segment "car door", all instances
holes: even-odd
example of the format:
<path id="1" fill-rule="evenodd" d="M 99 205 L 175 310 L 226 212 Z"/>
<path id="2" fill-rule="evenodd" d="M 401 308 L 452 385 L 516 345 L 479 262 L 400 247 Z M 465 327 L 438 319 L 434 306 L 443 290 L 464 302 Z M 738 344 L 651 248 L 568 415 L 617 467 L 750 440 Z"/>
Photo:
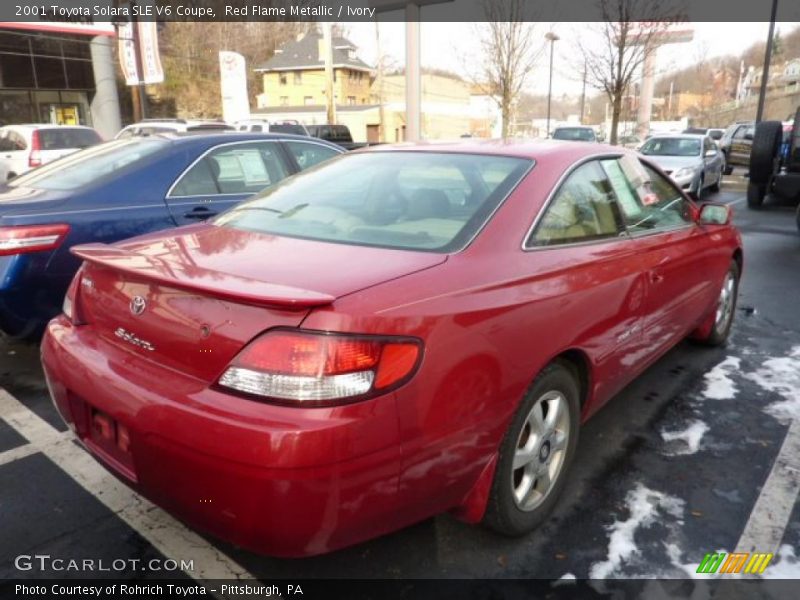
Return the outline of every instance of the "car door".
<path id="1" fill-rule="evenodd" d="M 703 141 L 703 158 L 705 166 L 704 173 L 704 179 L 705 187 L 719 181 L 722 175 L 723 163 L 721 154 L 715 142 L 711 138 L 707 137 Z"/>
<path id="2" fill-rule="evenodd" d="M 6 132 L 0 130 L 0 183 L 5 182 L 8 178 L 11 166 L 11 157 L 9 154 L 12 149 L 12 142 L 7 137 Z"/>
<path id="3" fill-rule="evenodd" d="M 289 155 L 297 164 L 297 169 L 301 171 L 309 168 L 343 153 L 344 151 L 340 149 L 334 149 L 327 145 L 311 141 L 292 141 L 282 142 L 287 150 Z"/>
<path id="4" fill-rule="evenodd" d="M 708 277 L 710 263 L 714 258 L 706 237 L 696 223 L 691 203 L 675 185 L 651 166 L 632 157 L 627 157 L 616 161 L 626 178 L 620 182 L 619 203 L 625 226 L 640 259 L 645 277 L 646 290 L 644 302 L 643 332 L 648 356 L 657 355 L 686 335 L 707 309 L 712 287 Z M 622 186 L 627 181 L 627 192 Z"/>
<path id="5" fill-rule="evenodd" d="M 29 161 L 28 161 L 30 153 L 28 147 L 28 143 L 24 137 L 16 131 L 9 129 L 6 134 L 7 145 L 5 150 L 2 155 L 7 165 L 7 178 L 21 174 L 30 170 Z"/>
<path id="6" fill-rule="evenodd" d="M 244 141 L 221 144 L 203 153 L 175 182 L 167 193 L 166 202 L 175 223 L 180 226 L 205 220 L 218 214 L 260 191 L 287 177 L 293 170 L 278 141 Z"/>
<path id="7" fill-rule="evenodd" d="M 754 133 L 754 125 L 750 124 L 743 124 L 737 128 L 732 138 L 731 145 L 729 163 L 741 166 L 749 166 L 750 150 L 752 143 L 752 137 Z"/>
<path id="8" fill-rule="evenodd" d="M 535 261 L 537 252 L 556 252 L 557 262 L 563 266 L 540 282 L 536 289 L 550 290 L 551 301 L 537 306 L 537 312 L 557 315 L 575 325 L 583 322 L 585 328 L 576 344 L 590 353 L 598 371 L 609 376 L 597 376 L 597 395 L 607 399 L 627 382 L 642 360 L 642 319 L 646 285 L 643 276 L 642 261 L 625 230 L 616 198 L 617 179 L 622 176 L 613 158 L 608 161 L 592 160 L 576 168 L 567 178 L 553 197 L 526 244 L 526 249 L 538 251 L 530 258 Z M 611 163 L 607 169 L 603 167 L 603 162 Z"/>

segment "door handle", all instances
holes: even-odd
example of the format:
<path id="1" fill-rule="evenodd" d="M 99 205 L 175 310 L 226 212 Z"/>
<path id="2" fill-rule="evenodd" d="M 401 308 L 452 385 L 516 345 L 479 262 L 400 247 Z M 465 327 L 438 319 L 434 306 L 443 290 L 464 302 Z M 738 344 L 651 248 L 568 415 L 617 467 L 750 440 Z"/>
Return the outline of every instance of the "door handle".
<path id="1" fill-rule="evenodd" d="M 649 275 L 650 281 L 651 283 L 656 284 L 660 283 L 664 281 L 664 276 L 661 274 L 655 271 L 650 271 Z"/>
<path id="2" fill-rule="evenodd" d="M 217 215 L 217 212 L 203 206 L 199 206 L 201 207 L 196 207 L 192 210 L 183 214 L 184 218 L 188 219 L 199 220 L 204 220 Z"/>

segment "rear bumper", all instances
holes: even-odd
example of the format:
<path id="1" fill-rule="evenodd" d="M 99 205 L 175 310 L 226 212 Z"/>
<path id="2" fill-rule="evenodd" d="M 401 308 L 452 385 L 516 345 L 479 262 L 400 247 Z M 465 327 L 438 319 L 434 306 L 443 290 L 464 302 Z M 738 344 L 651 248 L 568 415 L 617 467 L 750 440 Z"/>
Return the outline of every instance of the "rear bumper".
<path id="1" fill-rule="evenodd" d="M 210 389 L 205 383 L 140 358 L 93 335 L 91 326 L 74 327 L 60 316 L 49 324 L 42 346 L 43 366 L 56 406 L 98 460 L 143 495 L 195 527 L 243 547 L 274 556 L 310 556 L 350 545 L 403 526 L 395 518 L 400 454 L 394 395 L 389 395 L 342 407 L 307 409 L 262 404 Z M 130 436 L 129 469 L 121 468 L 118 460 L 92 443 L 89 428 L 92 410 L 100 410 L 128 429 Z"/>
<path id="2" fill-rule="evenodd" d="M 47 321 L 59 313 L 71 276 L 67 275 L 58 278 L 47 275 L 47 266 L 51 253 L 36 253 L 7 256 L 0 256 L 0 331 L 13 336 L 27 335 L 43 328 Z"/>

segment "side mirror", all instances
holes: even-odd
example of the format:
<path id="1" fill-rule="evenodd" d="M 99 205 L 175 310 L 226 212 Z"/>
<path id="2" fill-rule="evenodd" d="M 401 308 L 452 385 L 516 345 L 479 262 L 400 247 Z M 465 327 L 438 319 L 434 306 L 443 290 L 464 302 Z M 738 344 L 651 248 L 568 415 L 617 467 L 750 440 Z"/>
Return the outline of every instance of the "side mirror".
<path id="1" fill-rule="evenodd" d="M 718 203 L 705 203 L 701 205 L 698 218 L 699 224 L 714 225 L 726 225 L 730 223 L 732 218 L 732 211 L 729 205 Z"/>
<path id="2" fill-rule="evenodd" d="M 754 137 L 753 133 L 747 133 L 744 135 L 744 139 L 747 140 L 752 141 Z"/>
<path id="3" fill-rule="evenodd" d="M 715 149 L 711 149 L 706 151 L 704 156 L 707 158 L 713 158 L 717 156 L 717 152 L 719 152 Z"/>

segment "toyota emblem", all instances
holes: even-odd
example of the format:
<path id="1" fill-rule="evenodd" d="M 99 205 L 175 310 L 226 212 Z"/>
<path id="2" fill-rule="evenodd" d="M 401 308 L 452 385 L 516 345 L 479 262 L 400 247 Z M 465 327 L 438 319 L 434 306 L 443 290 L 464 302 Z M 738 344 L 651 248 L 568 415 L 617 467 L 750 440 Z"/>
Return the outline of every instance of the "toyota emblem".
<path id="1" fill-rule="evenodd" d="M 145 310 L 147 305 L 145 298 L 141 296 L 135 296 L 131 299 L 130 306 L 130 310 L 133 315 L 138 316 L 142 314 Z"/>

